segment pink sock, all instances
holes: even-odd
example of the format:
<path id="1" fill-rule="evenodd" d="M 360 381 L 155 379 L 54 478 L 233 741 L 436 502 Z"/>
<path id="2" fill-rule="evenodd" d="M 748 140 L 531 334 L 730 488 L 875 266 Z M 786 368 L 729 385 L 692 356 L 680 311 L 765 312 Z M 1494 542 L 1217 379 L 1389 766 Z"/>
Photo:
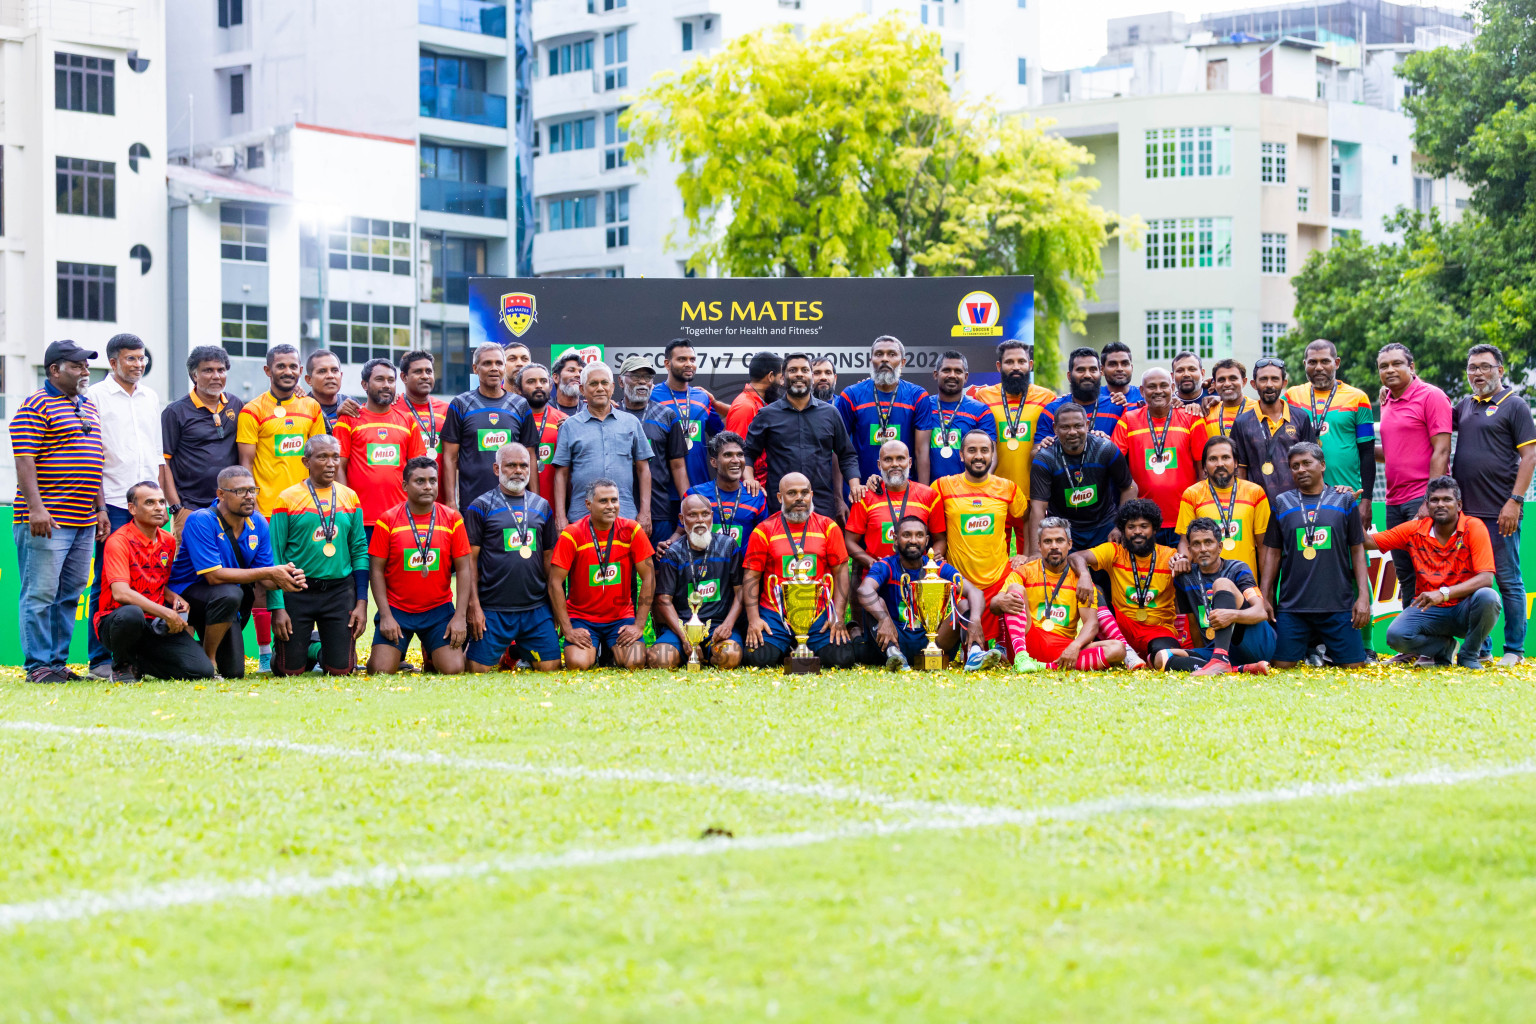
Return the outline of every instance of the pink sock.
<path id="1" fill-rule="evenodd" d="M 1124 642 L 1125 638 L 1118 624 L 1111 611 L 1105 608 L 1098 608 L 1097 617 L 1100 629 L 1100 635 L 1102 639 L 1112 639 Z"/>
<path id="2" fill-rule="evenodd" d="M 1027 613 L 1011 613 L 1002 616 L 1002 621 L 1015 657 L 1024 656 L 1026 652 L 1026 637 L 1029 627 L 1029 618 Z"/>
<path id="3" fill-rule="evenodd" d="M 1090 647 L 1079 654 L 1075 667 L 1080 670 L 1098 670 L 1106 667 L 1104 652 L 1101 647 Z"/>

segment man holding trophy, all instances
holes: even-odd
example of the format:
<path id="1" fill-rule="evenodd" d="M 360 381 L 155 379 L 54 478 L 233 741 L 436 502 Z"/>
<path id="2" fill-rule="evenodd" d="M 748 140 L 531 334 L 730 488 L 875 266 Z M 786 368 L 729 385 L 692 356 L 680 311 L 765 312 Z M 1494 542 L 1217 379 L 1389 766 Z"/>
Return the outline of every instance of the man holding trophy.
<path id="1" fill-rule="evenodd" d="M 704 661 L 718 668 L 731 669 L 741 664 L 743 637 L 738 627 L 743 609 L 740 585 L 742 556 L 732 531 L 714 529 L 714 507 L 708 498 L 692 492 L 681 503 L 680 524 L 684 539 L 673 542 L 657 555 L 655 600 L 652 608 L 657 634 L 648 654 L 649 668 L 671 669 L 686 661 L 688 671 L 696 671 Z"/>
<path id="2" fill-rule="evenodd" d="M 929 528 L 920 517 L 908 515 L 897 523 L 894 545 L 896 552 L 872 563 L 856 595 L 876 626 L 872 638 L 867 632 L 861 643 L 863 662 L 903 672 L 916 665 L 927 671 L 939 670 L 953 656 L 960 642 L 960 626 L 964 624 L 969 645 L 966 671 L 982 668 L 987 659 L 979 613 L 983 594 L 948 564 L 924 563 L 930 540 Z M 968 623 L 962 619 L 957 602 L 962 599 L 972 613 Z M 1002 660 L 995 654 L 992 662 Z"/>

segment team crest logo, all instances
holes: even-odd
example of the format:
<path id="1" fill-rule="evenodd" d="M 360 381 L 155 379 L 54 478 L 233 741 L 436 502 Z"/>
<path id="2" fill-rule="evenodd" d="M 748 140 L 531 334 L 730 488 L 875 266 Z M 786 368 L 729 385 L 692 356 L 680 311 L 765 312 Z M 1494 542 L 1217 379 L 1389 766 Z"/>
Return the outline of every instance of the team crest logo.
<path id="1" fill-rule="evenodd" d="M 1001 314 L 1000 306 L 994 296 L 987 292 L 978 290 L 970 292 L 963 297 L 958 308 L 958 324 L 951 328 L 951 337 L 1002 336 L 1003 330 L 998 325 Z"/>
<path id="2" fill-rule="evenodd" d="M 489 421 L 494 427 L 498 422 L 499 418 L 499 414 L 495 412 L 491 412 L 489 415 Z"/>
<path id="3" fill-rule="evenodd" d="M 162 569 L 168 565 L 170 560 L 169 553 L 165 551 L 161 551 L 158 556 L 158 564 Z"/>
<path id="4" fill-rule="evenodd" d="M 503 323 L 515 337 L 523 336 L 537 320 L 535 298 L 532 294 L 524 292 L 505 293 L 501 298 L 501 318 Z"/>
<path id="5" fill-rule="evenodd" d="M 384 427 L 379 427 L 376 432 L 379 440 L 382 442 L 388 440 L 388 430 Z"/>

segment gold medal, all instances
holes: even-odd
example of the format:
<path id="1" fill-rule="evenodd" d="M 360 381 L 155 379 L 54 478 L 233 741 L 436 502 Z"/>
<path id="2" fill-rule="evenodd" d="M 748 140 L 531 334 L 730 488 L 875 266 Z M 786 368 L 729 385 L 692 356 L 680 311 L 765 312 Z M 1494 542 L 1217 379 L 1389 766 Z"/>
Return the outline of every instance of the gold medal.
<path id="1" fill-rule="evenodd" d="M 1007 446 L 1009 450 L 1017 450 L 1019 447 L 1019 443 L 1017 439 L 1009 438 L 1007 442 Z"/>
<path id="2" fill-rule="evenodd" d="M 1274 464 L 1271 462 L 1267 462 L 1263 464 L 1262 469 L 1263 474 L 1267 476 L 1274 474 Z"/>
<path id="3" fill-rule="evenodd" d="M 1229 552 L 1235 550 L 1236 546 L 1236 542 L 1232 537 L 1228 537 L 1223 540 L 1222 546 L 1224 550 Z"/>
<path id="4" fill-rule="evenodd" d="M 280 405 L 276 405 L 273 410 L 273 416 L 280 418 L 286 417 L 286 411 L 284 407 Z"/>
<path id="5" fill-rule="evenodd" d="M 1047 619 L 1040 624 L 1042 630 L 1049 632 L 1054 632 L 1056 625 L 1055 620 Z"/>
<path id="6" fill-rule="evenodd" d="M 1209 639 L 1214 639 L 1216 632 L 1215 628 L 1207 628 L 1205 631 L 1205 636 Z"/>
<path id="7" fill-rule="evenodd" d="M 1314 560 L 1316 557 L 1316 549 L 1309 545 L 1303 548 L 1302 553 L 1303 557 L 1308 560 Z"/>
<path id="8" fill-rule="evenodd" d="M 330 557 L 334 557 L 337 553 L 337 547 L 332 543 L 328 542 L 323 546 L 322 550 L 325 556 Z"/>
<path id="9" fill-rule="evenodd" d="M 941 448 L 941 455 L 946 458 L 953 457 L 953 447 L 946 445 Z"/>
<path id="10" fill-rule="evenodd" d="M 519 551 L 520 557 L 524 559 L 529 559 L 532 555 L 532 549 L 530 545 L 524 544 Z"/>

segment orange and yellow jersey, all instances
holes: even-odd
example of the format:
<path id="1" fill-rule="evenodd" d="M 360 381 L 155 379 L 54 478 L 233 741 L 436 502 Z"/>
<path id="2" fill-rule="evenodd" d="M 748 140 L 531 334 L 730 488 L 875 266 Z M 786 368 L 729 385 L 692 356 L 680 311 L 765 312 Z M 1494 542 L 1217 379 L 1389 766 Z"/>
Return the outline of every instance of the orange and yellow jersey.
<path id="1" fill-rule="evenodd" d="M 1021 400 L 1006 395 L 1000 383 L 976 389 L 971 396 L 988 406 L 995 420 L 997 435 L 997 453 L 996 475 L 1013 482 L 1027 498 L 1029 493 L 1033 446 L 1036 442 L 1040 417 L 1046 406 L 1057 397 L 1054 392 L 1038 385 L 1031 385 Z M 1018 442 L 1016 449 L 1009 446 L 1010 438 Z M 1009 420 L 1014 420 L 1014 431 L 1010 434 Z"/>
<path id="2" fill-rule="evenodd" d="M 1208 428 L 1208 436 L 1213 437 L 1220 436 L 1224 437 L 1229 436 L 1234 422 L 1238 416 L 1245 412 L 1258 409 L 1258 401 L 1247 395 L 1242 395 L 1240 407 L 1235 411 L 1227 408 L 1224 403 L 1219 402 L 1204 413 Z"/>
<path id="3" fill-rule="evenodd" d="M 1088 550 L 1099 566 L 1108 569 L 1111 580 L 1111 606 L 1116 617 L 1127 617 L 1142 624 L 1172 627 L 1176 613 L 1175 590 L 1171 562 L 1177 551 L 1160 545 L 1155 547 L 1153 555 L 1133 560 L 1128 550 L 1118 543 L 1107 542 Z M 1139 575 L 1141 590 L 1136 584 Z"/>
<path id="4" fill-rule="evenodd" d="M 1096 595 L 1088 603 L 1080 605 L 1077 597 L 1077 575 L 1068 567 L 1060 574 L 1050 572 L 1041 561 L 1031 561 L 1021 570 L 1010 570 L 1005 581 L 1005 589 L 1016 584 L 1023 588 L 1031 629 L 1040 627 L 1048 618 L 1054 625 L 1051 631 L 1063 636 L 1075 636 L 1080 626 L 1080 612 L 1093 612 L 1096 607 Z"/>
<path id="5" fill-rule="evenodd" d="M 254 445 L 255 449 L 252 471 L 258 491 L 258 510 L 270 520 L 282 491 L 306 479 L 308 474 L 301 458 L 309 438 L 327 433 L 324 415 L 318 402 L 309 396 L 292 396 L 282 401 L 277 400 L 269 390 L 244 405 L 238 417 L 236 443 Z"/>
<path id="6" fill-rule="evenodd" d="M 1023 519 L 1028 507 L 1027 492 L 1022 490 L 1012 481 L 992 474 L 979 483 L 974 483 L 963 473 L 939 479 L 933 486 L 942 499 L 945 514 L 948 558 L 965 579 L 985 591 L 997 583 L 1009 570 L 1007 523 L 1009 519 Z"/>
<path id="7" fill-rule="evenodd" d="M 1247 565 L 1257 578 L 1259 574 L 1257 555 L 1259 546 L 1269 524 L 1270 510 L 1266 492 L 1260 484 L 1235 478 L 1233 488 L 1217 488 L 1208 478 L 1187 488 L 1181 497 L 1176 531 L 1182 537 L 1194 518 L 1209 517 L 1221 525 L 1223 509 L 1229 518 L 1225 535 L 1235 543 L 1233 548 L 1222 552 L 1222 558 L 1240 561 Z"/>

